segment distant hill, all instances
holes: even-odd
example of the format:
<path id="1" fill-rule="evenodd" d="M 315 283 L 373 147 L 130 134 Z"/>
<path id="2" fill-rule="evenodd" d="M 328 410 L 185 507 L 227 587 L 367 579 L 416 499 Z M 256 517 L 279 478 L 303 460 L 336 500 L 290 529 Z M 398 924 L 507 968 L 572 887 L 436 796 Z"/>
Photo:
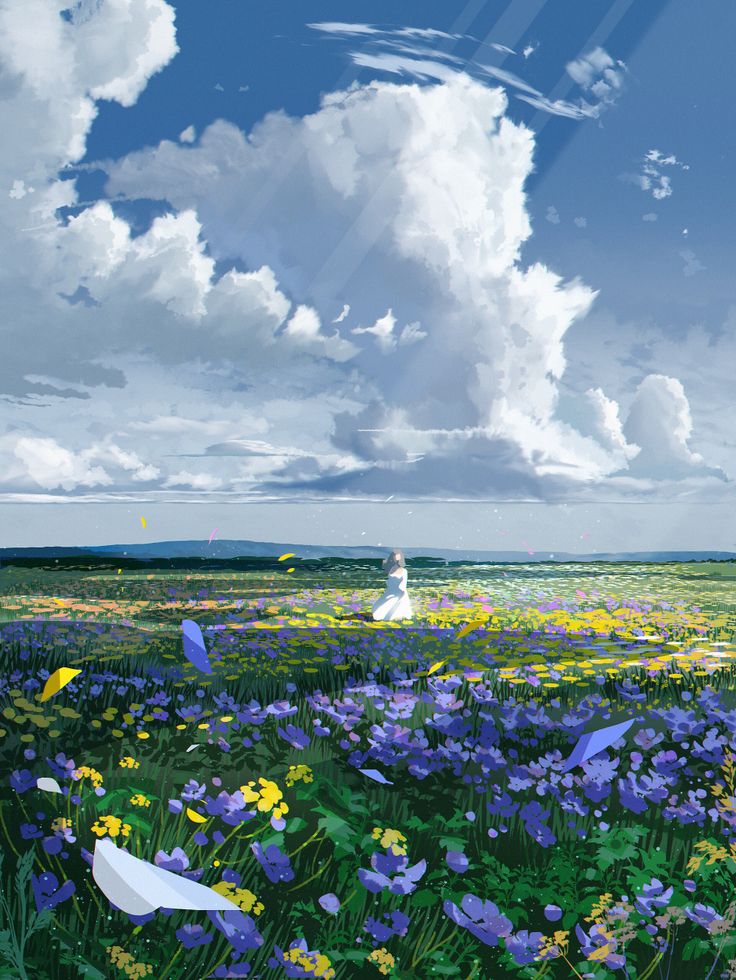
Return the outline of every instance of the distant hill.
<path id="1" fill-rule="evenodd" d="M 240 558 L 273 559 L 292 551 L 298 559 L 377 559 L 385 557 L 389 549 L 383 547 L 355 546 L 304 545 L 285 542 L 234 541 L 214 539 L 210 545 L 207 541 L 168 541 L 139 544 L 119 544 L 85 547 L 0 548 L 0 562 L 66 559 L 82 559 L 86 556 L 102 559 L 131 559 L 139 562 L 167 560 L 176 560 L 178 565 L 187 559 L 224 562 Z M 496 563 L 569 562 L 658 562 L 735 561 L 736 553 L 721 551 L 673 551 L 575 554 L 564 552 L 537 551 L 533 554 L 523 551 L 493 551 L 421 547 L 403 549 L 408 559 L 426 558 L 449 562 Z"/>

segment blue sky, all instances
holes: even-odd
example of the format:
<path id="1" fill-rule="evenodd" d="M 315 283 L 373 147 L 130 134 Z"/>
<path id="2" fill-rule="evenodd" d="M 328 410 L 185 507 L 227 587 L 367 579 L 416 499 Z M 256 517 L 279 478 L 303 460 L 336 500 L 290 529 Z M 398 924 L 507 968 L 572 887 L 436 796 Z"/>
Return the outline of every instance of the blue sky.
<path id="1" fill-rule="evenodd" d="M 0 384 L 6 414 L 0 440 L 5 472 L 0 511 L 11 544 L 71 543 L 65 532 L 99 541 L 137 539 L 136 511 L 159 513 L 160 537 L 192 537 L 192 515 L 225 508 L 232 536 L 382 542 L 388 525 L 412 535 L 404 544 L 501 546 L 499 519 L 518 548 L 531 534 L 544 549 L 590 550 L 574 515 L 583 507 L 601 550 L 724 546 L 733 491 L 736 456 L 730 364 L 736 363 L 736 312 L 732 275 L 733 216 L 730 51 L 736 11 L 726 0 L 715 1 L 710 19 L 687 0 L 580 0 L 402 4 L 312 4 L 274 3 L 262 9 L 235 0 L 43 2 L 32 32 L 21 0 L 1 0 L 0 32 L 6 127 L 18 136 L 4 160 L 0 230 L 9 317 Z M 438 530 L 438 501 L 448 517 Z"/>

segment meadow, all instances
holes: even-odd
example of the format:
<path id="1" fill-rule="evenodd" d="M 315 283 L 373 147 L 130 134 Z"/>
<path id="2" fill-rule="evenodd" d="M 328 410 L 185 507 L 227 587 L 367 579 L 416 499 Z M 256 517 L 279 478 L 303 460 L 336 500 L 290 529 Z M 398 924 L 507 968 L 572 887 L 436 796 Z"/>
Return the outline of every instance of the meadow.
<path id="1" fill-rule="evenodd" d="M 274 560 L 245 569 L 9 567 L 0 570 L 0 843 L 0 977 L 27 980 L 142 978 L 184 980 L 217 977 L 427 980 L 431 977 L 666 980 L 736 978 L 736 567 L 733 563 L 472 565 L 408 562 L 414 619 L 393 625 L 370 622 L 370 606 L 384 585 L 377 561 L 298 562 L 291 572 Z M 235 903 L 232 911 L 160 910 L 136 917 L 111 905 L 90 874 L 95 841 L 109 839 L 142 860 L 208 886 Z M 569 770 L 565 765 L 581 735 L 630 719 L 627 733 Z M 205 636 L 212 674 L 201 673 L 183 656 L 181 622 L 196 620 Z M 57 694 L 40 700 L 49 675 L 62 666 L 80 671 Z M 54 778 L 61 792 L 39 789 L 37 779 Z"/>

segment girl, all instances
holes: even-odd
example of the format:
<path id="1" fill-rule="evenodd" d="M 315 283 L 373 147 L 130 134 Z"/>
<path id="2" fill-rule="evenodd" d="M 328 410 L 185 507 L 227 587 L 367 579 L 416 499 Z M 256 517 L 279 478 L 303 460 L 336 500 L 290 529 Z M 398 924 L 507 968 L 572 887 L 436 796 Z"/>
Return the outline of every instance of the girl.
<path id="1" fill-rule="evenodd" d="M 393 621 L 412 618 L 411 602 L 407 590 L 407 582 L 408 576 L 404 556 L 400 550 L 394 549 L 382 564 L 383 570 L 388 573 L 386 590 L 373 606 L 372 614 L 375 621 Z"/>

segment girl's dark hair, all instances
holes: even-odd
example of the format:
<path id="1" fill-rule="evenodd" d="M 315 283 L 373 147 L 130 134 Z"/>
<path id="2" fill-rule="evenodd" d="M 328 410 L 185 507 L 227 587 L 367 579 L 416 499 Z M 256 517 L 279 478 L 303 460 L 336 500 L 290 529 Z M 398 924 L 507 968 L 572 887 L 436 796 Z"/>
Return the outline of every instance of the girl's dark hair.
<path id="1" fill-rule="evenodd" d="M 406 562 L 403 553 L 400 549 L 394 548 L 384 561 L 383 564 L 384 571 L 394 567 L 406 568 Z"/>

